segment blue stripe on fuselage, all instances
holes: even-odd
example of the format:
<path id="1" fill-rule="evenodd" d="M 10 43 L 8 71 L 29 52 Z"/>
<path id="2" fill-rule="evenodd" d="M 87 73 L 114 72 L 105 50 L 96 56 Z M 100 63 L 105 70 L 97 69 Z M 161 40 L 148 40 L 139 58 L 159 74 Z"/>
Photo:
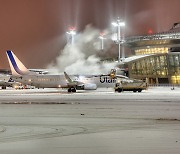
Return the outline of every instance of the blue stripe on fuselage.
<path id="1" fill-rule="evenodd" d="M 13 56 L 12 51 L 9 51 L 8 49 L 7 53 L 10 60 L 14 68 L 14 69 L 18 74 L 23 75 L 24 73 L 19 69 Z"/>

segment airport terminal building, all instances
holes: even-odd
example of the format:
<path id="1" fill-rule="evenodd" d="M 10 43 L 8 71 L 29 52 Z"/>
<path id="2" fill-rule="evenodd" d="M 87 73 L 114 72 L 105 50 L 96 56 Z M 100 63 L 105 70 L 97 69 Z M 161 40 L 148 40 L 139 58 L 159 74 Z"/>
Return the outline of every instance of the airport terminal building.
<path id="1" fill-rule="evenodd" d="M 123 45 L 126 47 L 130 48 L 131 50 L 135 52 L 135 56 L 130 57 L 125 59 L 124 63 L 124 67 L 128 70 L 128 74 L 130 78 L 134 78 L 146 80 L 149 84 L 180 84 L 180 23 L 175 23 L 171 29 L 169 31 L 150 35 L 140 36 L 127 37 Z"/>

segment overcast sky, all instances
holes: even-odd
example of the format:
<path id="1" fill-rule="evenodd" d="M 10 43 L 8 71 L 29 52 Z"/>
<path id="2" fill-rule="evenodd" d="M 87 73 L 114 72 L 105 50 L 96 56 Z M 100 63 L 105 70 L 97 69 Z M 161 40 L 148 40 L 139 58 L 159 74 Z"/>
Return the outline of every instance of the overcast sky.
<path id="1" fill-rule="evenodd" d="M 154 32 L 164 31 L 170 29 L 173 23 L 180 21 L 180 0 L 0 0 L 0 68 L 9 68 L 6 55 L 5 53 L 7 49 L 12 50 L 25 64 L 29 68 L 42 68 L 55 59 L 55 58 L 63 48 L 66 42 L 66 37 L 65 32 L 69 26 L 76 26 L 78 32 L 83 31 L 86 25 L 91 24 L 98 29 L 105 29 L 111 27 L 111 22 L 117 18 L 118 16 L 126 22 L 125 32 L 127 36 L 145 34 L 150 28 Z"/>

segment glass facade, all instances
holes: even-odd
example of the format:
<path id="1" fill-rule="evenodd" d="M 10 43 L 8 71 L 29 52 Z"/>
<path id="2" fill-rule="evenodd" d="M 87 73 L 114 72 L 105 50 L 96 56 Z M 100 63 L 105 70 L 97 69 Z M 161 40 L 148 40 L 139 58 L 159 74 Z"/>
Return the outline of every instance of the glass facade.
<path id="1" fill-rule="evenodd" d="M 178 76 L 172 76 L 171 79 L 172 84 L 180 84 L 180 75 L 176 75 Z"/>
<path id="2" fill-rule="evenodd" d="M 169 80 L 169 83 L 176 84 L 180 84 L 180 54 L 176 53 L 174 54 L 159 54 L 146 57 L 135 60 L 129 63 L 129 73 L 130 77 L 135 78 L 139 78 L 143 79 L 144 78 L 165 79 Z"/>
<path id="3" fill-rule="evenodd" d="M 171 76 L 171 82 L 174 84 L 180 84 L 180 54 L 177 54 L 173 55 L 169 55 L 169 73 Z"/>

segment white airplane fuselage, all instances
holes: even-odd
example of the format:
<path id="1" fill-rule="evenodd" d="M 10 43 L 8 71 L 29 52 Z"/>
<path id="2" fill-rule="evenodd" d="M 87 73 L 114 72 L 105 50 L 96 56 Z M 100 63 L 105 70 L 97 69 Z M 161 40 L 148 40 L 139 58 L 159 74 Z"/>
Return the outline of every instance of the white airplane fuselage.
<path id="1" fill-rule="evenodd" d="M 64 75 L 23 75 L 23 76 L 16 77 L 18 76 L 13 76 L 11 77 L 14 81 L 22 83 L 22 84 L 34 86 L 38 88 L 68 88 L 68 83 Z M 88 76 L 74 75 L 70 75 L 71 79 L 75 81 L 82 82 L 85 84 L 96 84 L 97 88 L 108 88 L 112 87 L 113 88 L 115 84 L 115 79 L 112 79 L 108 76 L 94 75 Z"/>

